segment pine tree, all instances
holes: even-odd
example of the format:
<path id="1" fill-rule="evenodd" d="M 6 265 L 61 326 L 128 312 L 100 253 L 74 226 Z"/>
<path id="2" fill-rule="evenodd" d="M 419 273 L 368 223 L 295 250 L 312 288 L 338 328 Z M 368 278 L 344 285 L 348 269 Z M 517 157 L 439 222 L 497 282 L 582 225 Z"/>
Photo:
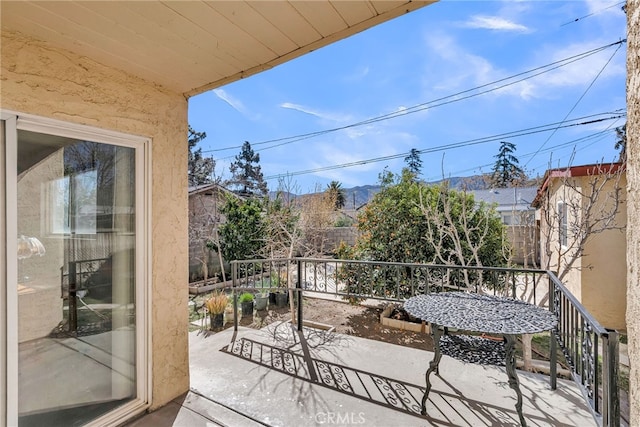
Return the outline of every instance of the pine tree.
<path id="1" fill-rule="evenodd" d="M 196 145 L 201 141 L 206 138 L 206 132 L 196 132 L 190 125 L 188 128 L 188 146 L 189 150 L 188 161 L 188 178 L 189 186 L 196 186 L 211 183 L 213 182 L 213 173 L 215 166 L 215 161 L 211 158 L 204 158 L 202 155 L 202 148 L 195 149 Z"/>
<path id="2" fill-rule="evenodd" d="M 494 156 L 497 160 L 493 167 L 491 179 L 491 185 L 495 188 L 505 188 L 522 182 L 526 180 L 526 175 L 523 169 L 519 167 L 519 162 L 513 153 L 515 152 L 516 148 L 515 144 L 502 140 L 498 154 Z"/>
<path id="3" fill-rule="evenodd" d="M 249 142 L 245 141 L 239 154 L 235 156 L 235 161 L 230 164 L 230 171 L 233 177 L 226 184 L 237 191 L 242 195 L 247 196 L 263 196 L 267 194 L 267 185 L 263 177 L 259 163 L 260 159 L 259 154 L 254 152 Z"/>
<path id="4" fill-rule="evenodd" d="M 421 173 L 422 167 L 422 161 L 420 157 L 420 153 L 418 149 L 412 148 L 408 156 L 404 159 L 410 172 L 417 178 Z"/>

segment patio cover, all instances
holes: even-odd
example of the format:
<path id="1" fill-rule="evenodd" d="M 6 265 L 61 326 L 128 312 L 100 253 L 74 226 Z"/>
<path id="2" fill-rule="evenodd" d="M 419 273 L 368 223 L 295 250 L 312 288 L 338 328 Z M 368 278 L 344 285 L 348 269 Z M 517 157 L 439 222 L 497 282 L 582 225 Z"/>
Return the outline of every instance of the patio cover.
<path id="1" fill-rule="evenodd" d="M 90 58 L 104 65 L 125 71 L 141 78 L 158 84 L 189 97 L 265 70 L 373 26 L 434 2 L 436 0 L 356 1 L 192 1 L 1 1 L 1 30 L 21 33 Z"/>

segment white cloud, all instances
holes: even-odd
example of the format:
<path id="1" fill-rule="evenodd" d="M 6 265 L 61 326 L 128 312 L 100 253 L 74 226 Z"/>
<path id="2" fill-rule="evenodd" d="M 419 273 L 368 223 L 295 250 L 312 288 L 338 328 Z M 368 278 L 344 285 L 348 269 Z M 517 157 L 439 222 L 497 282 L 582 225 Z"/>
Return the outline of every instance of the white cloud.
<path id="1" fill-rule="evenodd" d="M 241 101 L 235 98 L 222 89 L 214 89 L 213 91 L 216 96 L 228 104 L 233 108 L 242 114 L 248 115 L 248 111 L 244 105 Z"/>
<path id="2" fill-rule="evenodd" d="M 462 25 L 468 28 L 487 29 L 497 31 L 531 32 L 529 28 L 525 26 L 497 16 L 476 15 L 471 17 L 471 19 Z"/>
<path id="3" fill-rule="evenodd" d="M 317 117 L 321 119 L 336 122 L 346 122 L 352 119 L 350 116 L 345 114 L 327 112 L 323 112 L 307 107 L 298 104 L 287 102 L 278 105 L 282 108 L 289 109 L 297 111 L 313 116 Z"/>
<path id="4" fill-rule="evenodd" d="M 344 77 L 344 81 L 351 82 L 358 81 L 365 78 L 365 77 L 369 74 L 370 70 L 369 66 L 364 66 L 357 69 L 352 73 Z"/>
<path id="5" fill-rule="evenodd" d="M 621 13 L 622 4 L 619 4 L 620 2 L 616 0 L 609 1 L 595 0 L 587 0 L 585 1 L 589 14 L 597 15 L 604 14 L 614 14 Z"/>
<path id="6" fill-rule="evenodd" d="M 549 73 L 545 74 L 534 80 L 536 84 L 542 86 L 551 86 L 555 88 L 561 87 L 584 86 L 592 82 L 597 75 L 603 68 L 613 53 L 615 48 L 609 48 L 609 49 L 562 67 Z M 601 44 L 591 42 L 587 44 L 576 44 L 557 50 L 550 54 L 545 55 L 550 62 L 573 56 L 577 54 L 591 50 Z M 623 76 L 626 72 L 624 51 L 618 51 L 615 57 L 606 67 L 598 79 L 603 79 L 613 76 Z"/>
<path id="7" fill-rule="evenodd" d="M 495 69 L 491 62 L 480 56 L 469 53 L 463 48 L 457 44 L 453 38 L 447 35 L 439 34 L 433 34 L 427 38 L 428 49 L 437 56 L 437 67 L 431 68 L 430 73 L 425 75 L 430 76 L 431 79 L 429 84 L 434 88 L 446 92 L 451 92 L 463 88 L 467 88 L 488 83 L 499 78 Z M 438 70 L 437 76 L 433 71 Z"/>
<path id="8" fill-rule="evenodd" d="M 426 41 L 431 52 L 437 55 L 437 68 L 427 64 L 430 71 L 424 75 L 429 77 L 424 82 L 425 87 L 451 93 L 499 80 L 522 70 L 505 70 L 496 67 L 484 57 L 468 52 L 449 35 L 430 34 Z M 558 94 L 558 89 L 573 87 L 584 87 L 591 83 L 613 54 L 615 46 L 601 52 L 540 75 L 494 91 L 492 95 L 509 96 L 516 96 L 524 100 L 554 97 Z M 593 40 L 586 43 L 574 44 L 560 47 L 552 45 L 539 50 L 536 57 L 531 60 L 530 68 L 575 56 L 606 44 L 604 40 Z M 603 79 L 622 75 L 626 73 L 624 51 L 620 50 L 598 78 Z M 525 64 L 520 66 L 526 68 Z"/>

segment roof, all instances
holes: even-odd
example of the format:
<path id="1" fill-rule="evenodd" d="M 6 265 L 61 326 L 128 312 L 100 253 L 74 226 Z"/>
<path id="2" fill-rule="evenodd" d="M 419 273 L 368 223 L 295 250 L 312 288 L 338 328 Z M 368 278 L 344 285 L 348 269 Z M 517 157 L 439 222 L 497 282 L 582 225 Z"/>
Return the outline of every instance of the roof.
<path id="1" fill-rule="evenodd" d="M 436 0 L 358 1 L 324 0 L 320 1 L 215 1 L 194 0 L 190 1 L 0 1 L 1 27 L 3 31 L 17 32 L 94 60 L 104 65 L 124 71 L 189 97 L 265 70 L 386 21 L 434 2 Z"/>
<path id="2" fill-rule="evenodd" d="M 510 188 L 498 188 L 486 190 L 476 190 L 468 191 L 468 193 L 473 195 L 475 201 L 482 201 L 489 204 L 496 204 L 497 206 L 496 210 L 500 211 L 505 209 L 512 210 L 515 208 L 519 210 L 528 210 L 537 192 L 537 187 L 512 187 Z"/>
<path id="3" fill-rule="evenodd" d="M 190 196 L 214 190 L 227 194 L 232 195 L 238 198 L 242 198 L 239 195 L 228 189 L 218 184 L 214 183 L 210 183 L 208 184 L 204 184 L 196 186 L 190 186 L 188 189 L 189 196 Z"/>
<path id="4" fill-rule="evenodd" d="M 532 206 L 537 207 L 541 206 L 542 201 L 545 196 L 545 192 L 552 180 L 559 178 L 577 177 L 586 176 L 592 176 L 606 174 L 613 174 L 622 169 L 624 172 L 625 164 L 619 162 L 617 163 L 603 164 L 601 163 L 550 169 L 546 171 L 541 184 L 537 191 L 536 196 L 532 202 Z"/>

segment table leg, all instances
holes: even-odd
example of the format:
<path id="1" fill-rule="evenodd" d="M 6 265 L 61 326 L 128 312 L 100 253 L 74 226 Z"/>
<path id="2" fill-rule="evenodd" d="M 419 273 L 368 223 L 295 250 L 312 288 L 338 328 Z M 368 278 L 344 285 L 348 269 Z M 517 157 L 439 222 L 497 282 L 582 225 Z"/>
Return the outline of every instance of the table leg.
<path id="1" fill-rule="evenodd" d="M 430 362 L 429 367 L 425 375 L 426 387 L 421 406 L 421 414 L 426 416 L 426 402 L 431 388 L 430 375 L 435 370 L 437 375 L 438 373 L 439 375 L 438 366 L 442 356 L 439 344 L 441 336 L 440 330 L 438 325 L 431 323 L 430 326 L 433 339 L 434 343 L 434 359 Z"/>
<path id="2" fill-rule="evenodd" d="M 520 420 L 521 426 L 526 427 L 526 423 L 522 411 L 522 395 L 520 390 L 519 381 L 516 372 L 516 360 L 515 353 L 516 335 L 504 335 L 505 341 L 505 349 L 506 357 L 505 361 L 506 371 L 508 378 L 509 386 L 516 391 L 517 401 L 515 406 Z"/>

